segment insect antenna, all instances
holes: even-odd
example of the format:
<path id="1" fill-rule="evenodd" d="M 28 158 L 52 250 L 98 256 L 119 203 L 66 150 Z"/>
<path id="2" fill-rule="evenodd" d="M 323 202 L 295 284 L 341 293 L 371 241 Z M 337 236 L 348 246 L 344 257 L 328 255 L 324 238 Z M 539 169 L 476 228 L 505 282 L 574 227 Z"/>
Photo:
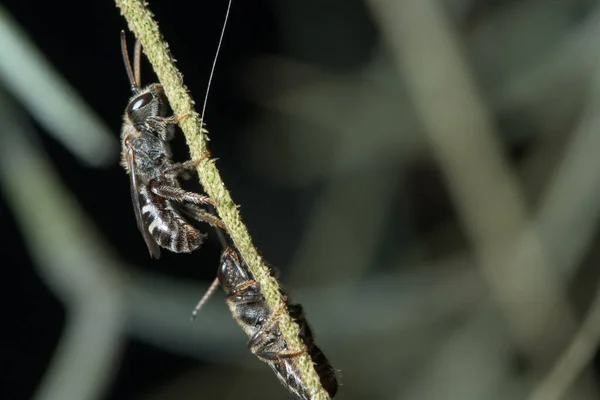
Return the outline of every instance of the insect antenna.
<path id="1" fill-rule="evenodd" d="M 205 293 L 201 299 L 197 304 L 192 313 L 191 320 L 193 321 L 196 317 L 199 312 L 204 305 L 209 299 L 215 291 L 219 284 L 218 278 L 215 278 L 208 290 Z M 218 227 L 214 227 L 216 232 L 223 249 L 224 251 L 228 247 L 228 243 L 225 235 L 222 229 Z"/>
<path id="2" fill-rule="evenodd" d="M 204 126 L 204 117 L 208 99 L 210 88 L 214 74 L 215 69 L 221 47 L 227 24 L 229 17 L 232 1 L 233 0 L 229 0 L 224 21 L 221 32 L 217 48 L 210 73 L 208 82 L 204 101 L 201 114 L 201 122 Z"/>
<path id="3" fill-rule="evenodd" d="M 135 82 L 138 88 L 142 87 L 141 86 L 141 61 L 141 42 L 137 39 L 136 42 L 134 50 L 134 74 Z"/>
<path id="4" fill-rule="evenodd" d="M 139 84 L 134 75 L 132 70 L 131 63 L 128 52 L 127 47 L 125 30 L 121 30 L 121 48 L 123 59 L 126 69 L 129 80 L 131 85 L 132 91 L 136 93 L 139 92 L 140 88 Z M 136 53 L 137 51 L 137 43 L 136 45 Z M 137 63 L 139 64 L 139 58 Z"/>
<path id="5" fill-rule="evenodd" d="M 197 304 L 192 313 L 191 320 L 193 321 L 196 317 L 198 313 L 200 310 L 216 290 L 219 284 L 219 282 L 218 278 L 215 278 L 211 285 Z"/>

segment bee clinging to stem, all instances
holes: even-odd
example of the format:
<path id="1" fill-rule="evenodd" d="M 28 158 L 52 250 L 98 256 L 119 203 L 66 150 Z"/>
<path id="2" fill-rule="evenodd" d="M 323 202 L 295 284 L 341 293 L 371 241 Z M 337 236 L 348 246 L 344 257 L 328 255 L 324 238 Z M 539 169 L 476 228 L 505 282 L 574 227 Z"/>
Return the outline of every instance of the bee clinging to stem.
<path id="1" fill-rule="evenodd" d="M 188 218 L 203 221 L 220 228 L 227 229 L 219 218 L 199 206 L 215 204 L 208 196 L 186 191 L 181 188 L 178 178 L 187 176 L 204 158 L 181 163 L 173 162 L 169 141 L 173 138 L 175 125 L 187 114 L 178 118 L 173 115 L 169 116 L 170 108 L 162 86 L 154 83 L 142 88 L 140 82 L 140 68 L 141 46 L 140 41 L 136 42 L 134 57 L 134 69 L 132 69 L 126 45 L 125 33 L 121 32 L 122 53 L 133 94 L 126 109 L 121 133 L 122 147 L 122 156 L 121 163 L 129 175 L 132 201 L 138 228 L 141 232 L 152 257 L 160 258 L 160 246 L 177 253 L 188 253 L 200 247 L 206 235 L 190 224 Z"/>
<path id="2" fill-rule="evenodd" d="M 217 275 L 218 282 L 227 295 L 227 303 L 236 321 L 250 338 L 247 345 L 251 352 L 270 366 L 284 387 L 298 398 L 304 400 L 312 399 L 309 390 L 301 379 L 298 362 L 298 357 L 305 353 L 309 355 L 323 387 L 332 398 L 337 392 L 338 384 L 336 371 L 331 365 L 319 347 L 315 344 L 313 335 L 300 304 L 288 304 L 286 295 L 281 292 L 283 302 L 281 307 L 273 312 L 269 308 L 261 291 L 261 286 L 255 279 L 247 264 L 243 260 L 238 250 L 233 247 L 227 247 L 223 253 Z M 302 349 L 290 349 L 279 328 L 279 315 L 283 307 L 287 307 L 291 317 L 299 327 L 299 337 L 304 345 Z M 212 285 L 193 312 L 195 316 L 214 289 Z"/>

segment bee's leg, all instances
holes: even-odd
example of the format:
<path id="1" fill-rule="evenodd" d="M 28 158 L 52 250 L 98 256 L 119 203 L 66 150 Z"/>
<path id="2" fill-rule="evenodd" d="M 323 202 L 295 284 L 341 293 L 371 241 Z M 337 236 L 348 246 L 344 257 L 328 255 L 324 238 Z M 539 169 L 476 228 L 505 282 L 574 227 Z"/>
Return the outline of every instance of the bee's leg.
<path id="1" fill-rule="evenodd" d="M 169 167 L 162 171 L 163 175 L 175 177 L 180 176 L 183 178 L 188 179 L 192 176 L 191 174 L 201 162 L 205 160 L 210 157 L 210 153 L 207 151 L 199 158 L 193 160 L 189 160 L 182 163 L 172 163 Z"/>
<path id="2" fill-rule="evenodd" d="M 176 125 L 182 120 L 192 115 L 189 112 L 178 117 L 174 116 L 167 117 L 153 116 L 147 118 L 145 124 L 148 131 L 158 135 L 159 138 L 164 141 L 169 141 L 173 138 L 174 134 L 174 129 L 173 125 Z"/>
<path id="3" fill-rule="evenodd" d="M 228 230 L 226 226 L 217 216 L 210 213 L 194 204 L 182 204 L 180 210 L 187 216 L 193 219 L 206 222 L 213 226 L 218 227 L 222 229 L 228 234 Z"/>
<path id="4" fill-rule="evenodd" d="M 286 350 L 271 351 L 265 350 L 260 350 L 254 353 L 258 358 L 265 362 L 281 360 L 282 359 L 287 359 L 296 358 L 308 351 L 304 344 L 302 350 L 293 352 L 294 351 Z"/>
<path id="5" fill-rule="evenodd" d="M 175 116 L 175 115 L 168 117 L 162 117 L 165 123 L 168 124 L 177 124 L 182 120 L 187 118 L 191 116 L 191 113 L 186 113 L 179 116 Z"/>
<path id="6" fill-rule="evenodd" d="M 174 136 L 174 129 L 173 125 L 170 121 L 170 118 L 161 117 L 157 116 L 152 116 L 147 118 L 144 125 L 146 130 L 150 133 L 159 137 L 163 141 L 170 141 Z"/>
<path id="7" fill-rule="evenodd" d="M 290 359 L 298 357 L 307 352 L 307 346 L 303 344 L 302 348 L 298 351 L 293 351 L 287 348 L 287 344 L 281 337 L 281 333 L 278 331 L 269 330 L 257 332 L 248 343 L 248 347 L 252 353 L 256 355 L 261 360 L 265 362 L 275 361 L 285 359 Z"/>
<path id="8" fill-rule="evenodd" d="M 253 280 L 248 280 L 238 285 L 232 290 L 230 295 L 228 295 L 228 299 L 238 304 L 244 304 L 252 302 L 256 302 L 262 298 L 262 294 L 260 294 L 260 284 Z"/>
<path id="9" fill-rule="evenodd" d="M 247 346 L 251 351 L 254 354 L 263 361 L 270 361 L 287 358 L 294 358 L 299 356 L 306 351 L 306 345 L 299 351 L 284 350 L 270 351 L 267 348 L 269 343 L 265 344 L 265 341 L 268 341 L 268 335 L 273 335 L 272 330 L 279 319 L 280 314 L 287 301 L 287 296 L 284 295 L 282 299 L 282 303 L 271 317 L 267 321 L 250 339 L 247 344 Z M 279 339 L 274 338 L 268 342 L 272 342 Z M 280 333 L 279 332 L 275 335 L 279 337 Z"/>
<path id="10" fill-rule="evenodd" d="M 216 207 L 216 203 L 208 196 L 192 192 L 186 191 L 178 187 L 174 187 L 169 185 L 160 184 L 155 180 L 150 180 L 149 185 L 152 193 L 169 200 L 180 202 L 187 202 L 199 205 L 208 204 Z"/>
<path id="11" fill-rule="evenodd" d="M 248 343 L 248 347 L 250 348 L 254 347 L 259 340 L 258 337 L 262 335 L 271 330 L 278 321 L 281 312 L 286 304 L 287 296 L 283 296 L 282 302 L 278 308 L 273 314 L 253 336 Z"/>

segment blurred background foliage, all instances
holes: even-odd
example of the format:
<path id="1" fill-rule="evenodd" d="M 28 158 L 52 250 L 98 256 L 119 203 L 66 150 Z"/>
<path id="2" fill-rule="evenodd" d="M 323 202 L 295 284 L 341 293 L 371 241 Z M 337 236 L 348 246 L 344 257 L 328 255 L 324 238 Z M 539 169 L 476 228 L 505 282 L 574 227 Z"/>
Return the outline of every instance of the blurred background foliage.
<path id="1" fill-rule="evenodd" d="M 263 0 L 234 2 L 207 109 L 212 153 L 263 257 L 281 270 L 281 281 L 294 302 L 302 302 L 320 345 L 341 376 L 340 399 L 600 399 L 597 350 L 600 328 L 598 216 L 600 212 L 600 2 L 590 0 Z M 193 324 L 189 322 L 190 311 L 215 275 L 221 247 L 213 234 L 200 252 L 151 260 L 134 222 L 127 178 L 118 163 L 120 121 L 130 93 L 119 47 L 119 32 L 126 27 L 113 2 L 4 0 L 0 5 L 0 199 L 3 314 L 0 373 L 0 397 L 8 399 L 279 399 L 288 397 L 268 368 L 245 350 L 246 338 L 233 321 L 219 291 Z M 203 98 L 227 2 L 154 1 L 149 2 L 197 103 Z M 178 160 L 188 158 L 181 134 L 173 143 Z M 142 65 L 146 84 L 155 79 L 147 62 Z"/>

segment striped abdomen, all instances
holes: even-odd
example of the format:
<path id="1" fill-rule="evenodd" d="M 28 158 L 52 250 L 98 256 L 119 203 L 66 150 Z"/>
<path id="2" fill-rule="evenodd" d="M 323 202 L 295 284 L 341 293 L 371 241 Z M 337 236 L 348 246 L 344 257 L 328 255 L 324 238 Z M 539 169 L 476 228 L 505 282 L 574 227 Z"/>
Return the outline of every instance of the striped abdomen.
<path id="1" fill-rule="evenodd" d="M 156 242 L 162 247 L 177 253 L 188 253 L 194 251 L 202 245 L 205 235 L 203 234 L 185 220 L 173 207 L 170 201 L 154 195 L 146 188 L 140 188 L 140 197 L 142 217 L 145 227 Z"/>

